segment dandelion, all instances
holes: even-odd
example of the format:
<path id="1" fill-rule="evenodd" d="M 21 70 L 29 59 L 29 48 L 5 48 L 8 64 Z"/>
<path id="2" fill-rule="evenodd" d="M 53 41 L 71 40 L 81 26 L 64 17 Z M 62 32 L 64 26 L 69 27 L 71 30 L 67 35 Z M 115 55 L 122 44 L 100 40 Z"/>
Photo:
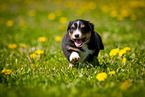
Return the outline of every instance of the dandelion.
<path id="1" fill-rule="evenodd" d="M 6 71 L 6 69 L 4 69 L 3 68 L 2 73 L 5 73 Z"/>
<path id="2" fill-rule="evenodd" d="M 21 43 L 20 46 L 21 48 L 25 48 L 26 46 L 26 44 Z"/>
<path id="3" fill-rule="evenodd" d="M 107 74 L 103 72 L 104 73 L 101 73 L 97 74 L 96 79 L 99 81 L 103 81 L 107 78 Z"/>
<path id="4" fill-rule="evenodd" d="M 8 47 L 12 49 L 16 48 L 18 46 L 15 44 L 9 44 Z"/>
<path id="5" fill-rule="evenodd" d="M 14 22 L 13 20 L 8 20 L 6 23 L 6 25 L 10 27 L 13 26 Z"/>
<path id="6" fill-rule="evenodd" d="M 45 52 L 42 50 L 36 50 L 35 53 L 38 54 L 43 54 Z"/>
<path id="7" fill-rule="evenodd" d="M 125 63 L 127 59 L 124 57 L 123 58 L 122 62 Z"/>
<path id="8" fill-rule="evenodd" d="M 114 69 L 113 71 L 111 71 L 107 74 L 115 74 L 115 73 Z"/>
<path id="9" fill-rule="evenodd" d="M 30 58 L 36 59 L 35 58 L 39 55 L 34 54 L 30 54 Z"/>
<path id="10" fill-rule="evenodd" d="M 9 69 L 7 69 L 5 74 L 8 75 L 12 73 L 13 72 Z"/>
<path id="11" fill-rule="evenodd" d="M 114 11 L 111 11 L 110 15 L 113 17 L 115 17 L 119 14 L 118 13 L 116 10 L 112 10 Z"/>
<path id="12" fill-rule="evenodd" d="M 127 10 L 123 9 L 122 11 L 121 9 L 121 15 L 125 17 L 128 17 L 129 16 L 129 12 Z"/>
<path id="13" fill-rule="evenodd" d="M 2 73 L 5 73 L 5 75 L 8 75 L 12 73 L 13 72 L 9 69 L 4 69 L 3 68 Z"/>
<path id="14" fill-rule="evenodd" d="M 132 84 L 127 80 L 123 82 L 120 87 L 121 90 L 127 90 Z"/>
<path id="15" fill-rule="evenodd" d="M 57 41 L 61 41 L 62 39 L 62 37 L 60 36 L 58 36 L 54 39 Z"/>
<path id="16" fill-rule="evenodd" d="M 126 51 L 125 49 L 121 49 L 119 52 L 119 55 L 120 57 L 127 52 Z"/>
<path id="17" fill-rule="evenodd" d="M 61 17 L 59 20 L 60 23 L 66 23 L 67 22 L 67 18 L 65 17 Z"/>
<path id="18" fill-rule="evenodd" d="M 32 17 L 36 15 L 36 10 L 30 10 L 28 13 L 29 16 Z"/>
<path id="19" fill-rule="evenodd" d="M 125 47 L 124 50 L 131 50 L 131 48 L 129 47 Z"/>
<path id="20" fill-rule="evenodd" d="M 50 20 L 54 20 L 56 16 L 55 15 L 54 13 L 50 13 L 48 16 L 49 21 Z"/>
<path id="21" fill-rule="evenodd" d="M 109 54 L 111 57 L 117 55 L 117 54 L 119 51 L 119 49 L 112 49 Z"/>
<path id="22" fill-rule="evenodd" d="M 46 41 L 46 37 L 39 37 L 38 40 L 42 42 L 45 42 Z"/>

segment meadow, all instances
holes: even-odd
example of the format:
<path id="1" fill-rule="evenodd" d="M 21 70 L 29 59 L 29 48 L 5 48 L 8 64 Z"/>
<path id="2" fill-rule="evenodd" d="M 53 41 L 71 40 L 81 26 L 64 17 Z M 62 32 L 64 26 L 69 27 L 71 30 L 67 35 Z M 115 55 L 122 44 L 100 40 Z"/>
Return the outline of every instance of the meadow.
<path id="1" fill-rule="evenodd" d="M 69 97 L 90 97 L 94 96 L 107 97 L 143 97 L 145 89 L 145 31 L 145 0 L 119 0 L 121 1 L 113 0 L 64 0 L 1 0 L 0 3 L 0 97 L 43 97 L 48 96 L 56 97 L 54 96 Z M 98 58 L 99 63 L 95 61 L 89 64 L 84 67 L 69 67 L 68 63 L 61 50 L 61 41 L 66 31 L 69 22 L 77 19 L 83 19 L 89 21 L 95 25 L 95 30 L 101 35 L 104 45 L 105 49 L 100 51 Z M 97 66 L 93 66 L 95 63 Z"/>

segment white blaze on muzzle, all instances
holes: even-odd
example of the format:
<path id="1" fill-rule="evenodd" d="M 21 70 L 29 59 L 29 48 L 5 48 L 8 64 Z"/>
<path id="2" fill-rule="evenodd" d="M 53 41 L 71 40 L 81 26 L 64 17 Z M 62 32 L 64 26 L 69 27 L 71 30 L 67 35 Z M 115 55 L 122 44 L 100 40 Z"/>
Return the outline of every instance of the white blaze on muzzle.
<path id="1" fill-rule="evenodd" d="M 74 30 L 73 37 L 74 39 L 79 38 L 83 37 L 82 36 L 82 34 L 78 29 L 78 27 L 75 32 Z"/>
<path id="2" fill-rule="evenodd" d="M 73 33 L 72 37 L 74 40 L 74 44 L 75 42 L 76 47 L 81 47 L 83 43 L 82 36 L 82 34 L 80 30 L 79 29 L 79 20 L 77 23 L 77 28 Z"/>

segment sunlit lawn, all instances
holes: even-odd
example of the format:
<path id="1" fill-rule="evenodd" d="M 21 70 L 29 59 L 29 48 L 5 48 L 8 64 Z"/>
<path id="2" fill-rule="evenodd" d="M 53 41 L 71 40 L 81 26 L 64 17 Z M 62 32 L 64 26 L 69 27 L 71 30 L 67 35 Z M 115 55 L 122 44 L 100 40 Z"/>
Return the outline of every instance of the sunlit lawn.
<path id="1" fill-rule="evenodd" d="M 123 0 L 117 1 L 113 0 L 103 1 L 96 0 L 92 1 L 88 0 L 73 1 L 53 0 L 44 0 L 40 1 L 30 0 L 9 0 L 3 1 L 1 0 L 0 3 L 0 97 L 29 97 L 33 96 L 37 97 L 50 96 L 76 96 L 74 97 L 80 96 L 84 97 L 85 96 L 89 97 L 94 96 L 109 97 L 107 96 L 122 97 L 134 96 L 136 97 L 143 96 L 145 89 L 145 40 L 144 38 L 145 34 L 145 13 L 145 0 Z M 81 18 L 89 21 L 95 25 L 95 30 L 101 35 L 104 45 L 105 49 L 101 51 L 98 57 L 99 63 L 95 62 L 84 67 L 85 68 L 76 67 L 70 68 L 61 50 L 61 42 L 62 38 L 66 31 L 69 22 Z M 97 64 L 100 66 L 93 67 L 93 64 Z"/>

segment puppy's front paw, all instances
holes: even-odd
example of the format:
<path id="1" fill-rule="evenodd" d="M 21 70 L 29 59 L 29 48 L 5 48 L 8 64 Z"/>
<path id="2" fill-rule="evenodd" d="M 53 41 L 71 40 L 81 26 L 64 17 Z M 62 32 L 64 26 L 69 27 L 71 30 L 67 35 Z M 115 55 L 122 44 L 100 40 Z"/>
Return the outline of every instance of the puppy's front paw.
<path id="1" fill-rule="evenodd" d="M 80 58 L 79 54 L 76 52 L 72 52 L 69 58 L 71 63 L 76 64 L 74 63 L 78 63 L 78 61 Z"/>

